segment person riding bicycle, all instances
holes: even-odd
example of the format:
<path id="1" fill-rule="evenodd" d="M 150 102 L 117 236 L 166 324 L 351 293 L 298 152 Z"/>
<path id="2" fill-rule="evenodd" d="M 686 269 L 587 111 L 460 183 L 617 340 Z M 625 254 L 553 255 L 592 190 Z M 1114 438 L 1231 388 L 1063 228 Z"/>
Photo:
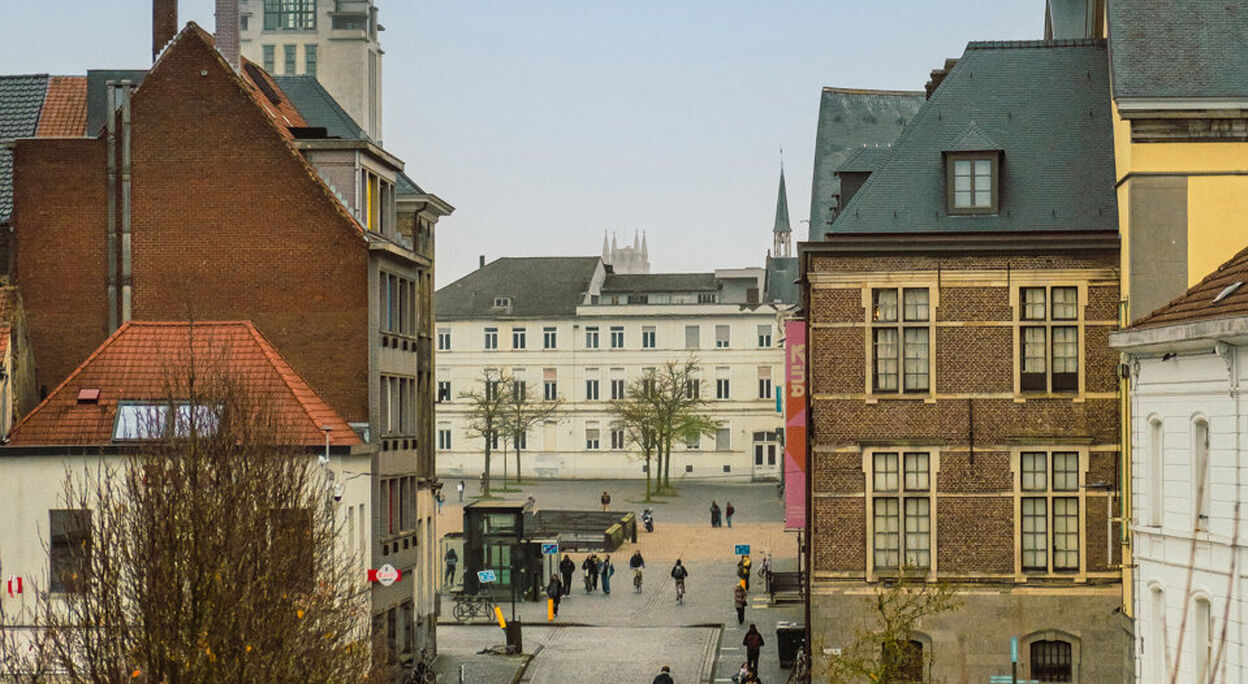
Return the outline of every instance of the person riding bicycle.
<path id="1" fill-rule="evenodd" d="M 671 577 L 675 580 L 675 585 L 677 589 L 678 599 L 682 596 L 685 590 L 685 580 L 688 575 L 687 567 L 683 566 L 681 560 L 677 559 L 670 573 Z"/>

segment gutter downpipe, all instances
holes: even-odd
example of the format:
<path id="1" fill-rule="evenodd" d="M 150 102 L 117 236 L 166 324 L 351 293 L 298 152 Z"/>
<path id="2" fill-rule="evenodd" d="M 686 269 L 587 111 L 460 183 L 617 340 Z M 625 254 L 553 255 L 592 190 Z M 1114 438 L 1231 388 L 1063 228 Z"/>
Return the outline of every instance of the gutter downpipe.
<path id="1" fill-rule="evenodd" d="M 132 83 L 124 79 L 121 83 L 122 136 L 121 145 L 122 220 L 121 225 L 121 286 L 122 290 L 121 311 L 121 322 L 127 322 L 132 318 L 131 239 L 131 94 Z"/>
<path id="2" fill-rule="evenodd" d="M 117 251 L 117 240 L 116 189 L 117 183 L 116 144 L 116 82 L 108 81 L 106 85 L 106 97 L 108 114 L 106 131 L 107 225 L 107 247 L 108 279 L 107 293 L 108 301 L 107 313 L 109 335 L 119 327 L 118 315 L 117 282 L 118 274 Z"/>

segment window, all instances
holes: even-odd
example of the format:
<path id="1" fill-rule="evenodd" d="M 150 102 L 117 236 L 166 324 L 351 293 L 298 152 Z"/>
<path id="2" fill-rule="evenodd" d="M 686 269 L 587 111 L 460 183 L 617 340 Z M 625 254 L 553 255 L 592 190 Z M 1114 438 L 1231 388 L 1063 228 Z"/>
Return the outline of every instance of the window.
<path id="1" fill-rule="evenodd" d="M 716 367 L 716 399 L 723 400 L 730 399 L 730 367 Z"/>
<path id="2" fill-rule="evenodd" d="M 947 156 L 948 214 L 996 213 L 998 209 L 998 153 L 993 152 L 987 153 L 952 153 Z"/>
<path id="3" fill-rule="evenodd" d="M 717 295 L 714 293 L 698 293 L 698 303 L 715 303 L 717 300 Z"/>
<path id="4" fill-rule="evenodd" d="M 266 45 L 262 45 L 262 60 L 265 71 L 271 74 L 275 71 L 275 46 L 270 44 Z"/>
<path id="5" fill-rule="evenodd" d="M 548 368 L 543 370 L 543 396 L 545 401 L 553 401 L 558 398 L 557 379 L 557 369 Z"/>
<path id="6" fill-rule="evenodd" d="M 451 385 L 450 381 L 437 381 L 437 402 L 447 402 L 451 401 Z"/>
<path id="7" fill-rule="evenodd" d="M 595 450 L 599 449 L 599 430 L 598 423 L 594 422 L 589 422 L 586 427 L 586 450 Z"/>
<path id="8" fill-rule="evenodd" d="M 700 449 L 700 435 L 694 435 L 687 438 L 685 442 L 686 449 Z"/>
<path id="9" fill-rule="evenodd" d="M 885 661 L 894 664 L 898 682 L 920 682 L 924 680 L 923 651 L 923 644 L 915 640 L 887 642 L 882 645 L 883 656 Z"/>
<path id="10" fill-rule="evenodd" d="M 365 30 L 367 27 L 368 19 L 366 15 L 361 14 L 359 15 L 335 15 L 332 19 L 332 28 L 342 30 Z"/>
<path id="11" fill-rule="evenodd" d="M 519 450 L 527 449 L 527 432 L 521 432 L 513 435 L 513 440 L 515 448 Z"/>
<path id="12" fill-rule="evenodd" d="M 692 399 L 696 399 L 700 398 L 700 393 L 701 381 L 697 379 L 689 379 L 685 381 L 684 393 L 686 398 Z"/>
<path id="13" fill-rule="evenodd" d="M 715 348 L 728 348 L 730 345 L 730 325 L 715 325 Z"/>
<path id="14" fill-rule="evenodd" d="M 700 349 L 700 326 L 694 325 L 689 325 L 685 327 L 685 347 L 688 349 Z"/>
<path id="15" fill-rule="evenodd" d="M 415 429 L 415 379 L 382 375 L 380 379 L 380 402 L 379 413 L 381 421 L 381 435 L 406 434 L 413 434 Z"/>
<path id="16" fill-rule="evenodd" d="M 543 349 L 557 349 L 557 329 L 554 327 L 543 327 Z"/>
<path id="17" fill-rule="evenodd" d="M 772 345 L 772 326 L 768 324 L 769 325 L 757 325 L 757 346 L 760 348 L 770 348 Z"/>
<path id="18" fill-rule="evenodd" d="M 264 30 L 314 30 L 316 26 L 316 0 L 264 0 Z"/>
<path id="19" fill-rule="evenodd" d="M 512 328 L 512 348 L 516 350 L 522 350 L 526 348 L 526 329 L 521 327 L 522 328 Z"/>
<path id="20" fill-rule="evenodd" d="M 86 591 L 91 555 L 91 511 L 83 509 L 60 510 L 54 509 L 49 511 L 50 533 L 49 543 L 50 563 L 50 591 L 54 593 L 81 593 Z"/>
<path id="21" fill-rule="evenodd" d="M 591 401 L 599 399 L 599 380 L 597 376 L 597 369 L 586 369 L 586 399 Z"/>
<path id="22" fill-rule="evenodd" d="M 715 451 L 728 451 L 731 449 L 730 440 L 730 429 L 726 427 L 717 428 L 715 440 Z"/>
<path id="23" fill-rule="evenodd" d="M 777 453 L 778 441 L 777 434 L 772 431 L 759 431 L 753 433 L 754 451 L 754 466 L 775 466 L 777 463 Z"/>
<path id="24" fill-rule="evenodd" d="M 1196 682 L 1210 682 L 1209 674 L 1210 666 L 1213 660 L 1213 636 L 1215 632 L 1212 624 L 1211 605 L 1209 599 L 1204 597 L 1195 598 L 1193 648 L 1194 647 Z"/>
<path id="25" fill-rule="evenodd" d="M 297 46 L 292 44 L 283 45 L 284 55 L 284 75 L 295 75 L 296 71 L 296 64 Z"/>
<path id="26" fill-rule="evenodd" d="M 1058 640 L 1036 641 L 1030 644 L 1031 679 L 1042 682 L 1073 682 L 1072 647 L 1069 642 Z"/>
<path id="27" fill-rule="evenodd" d="M 193 407 L 190 403 L 160 404 L 131 402 L 123 400 L 118 407 L 115 421 L 113 437 L 114 441 L 123 441 L 157 439 L 168 437 L 188 437 L 193 431 L 210 433 L 215 431 L 218 409 L 200 404 Z M 174 415 L 173 422 L 169 421 L 169 413 L 172 408 Z"/>
<path id="28" fill-rule="evenodd" d="M 1073 287 L 1025 287 L 1020 289 L 1020 390 L 1027 392 L 1069 392 L 1079 390 L 1078 371 L 1079 330 L 1077 325 L 1061 324 L 1065 321 L 1075 322 L 1078 317 L 1077 289 Z"/>
<path id="29" fill-rule="evenodd" d="M 452 449 L 452 439 L 450 427 L 439 427 L 438 432 L 438 449 L 443 450 L 448 450 Z"/>
<path id="30" fill-rule="evenodd" d="M 656 344 L 656 328 L 652 326 L 643 326 L 642 331 L 642 348 L 655 348 Z"/>
<path id="31" fill-rule="evenodd" d="M 588 349 L 595 349 L 599 348 L 599 328 L 595 326 L 593 327 L 587 327 L 585 330 L 585 347 Z"/>
<path id="32" fill-rule="evenodd" d="M 512 304 L 511 298 L 509 297 L 498 296 L 493 299 L 493 308 L 498 309 L 510 309 Z"/>
<path id="33" fill-rule="evenodd" d="M 527 398 L 527 382 L 521 379 L 514 379 L 512 385 L 512 396 L 520 401 L 525 401 Z"/>
<path id="34" fill-rule="evenodd" d="M 395 334 L 416 335 L 416 303 L 415 281 L 390 274 L 383 271 L 379 273 L 379 314 L 382 331 Z"/>
<path id="35" fill-rule="evenodd" d="M 610 380 L 610 395 L 612 400 L 620 400 L 625 398 L 625 380 L 621 378 L 614 378 Z"/>
<path id="36" fill-rule="evenodd" d="M 614 450 L 623 450 L 625 447 L 625 433 L 623 429 L 611 430 L 611 448 Z"/>
<path id="37" fill-rule="evenodd" d="M 1148 457 L 1149 461 L 1149 490 L 1147 498 L 1150 525 L 1159 527 L 1163 525 L 1164 502 L 1164 468 L 1163 433 L 1162 421 L 1158 418 L 1154 418 L 1149 421 Z"/>
<path id="38" fill-rule="evenodd" d="M 1074 571 L 1079 570 L 1079 498 L 1080 457 L 1077 452 L 1058 451 L 1052 452 L 1034 451 L 1020 453 L 1020 489 L 1025 495 L 1020 499 L 1021 541 L 1020 539 L 1023 570 L 1035 572 Z"/>
<path id="39" fill-rule="evenodd" d="M 249 16 L 244 14 L 240 16 L 240 31 L 245 33 L 245 32 L 249 31 Z"/>
<path id="40" fill-rule="evenodd" d="M 487 350 L 496 350 L 498 347 L 498 332 L 497 328 L 491 327 L 486 327 L 484 333 L 484 348 Z"/>
<path id="41" fill-rule="evenodd" d="M 1153 586 L 1151 592 L 1151 634 L 1147 636 L 1140 635 L 1145 639 L 1152 638 L 1151 643 L 1159 645 L 1165 644 L 1166 636 L 1166 610 L 1164 590 L 1159 586 Z M 1144 651 L 1150 652 L 1152 662 L 1150 669 L 1153 675 L 1152 681 L 1161 682 L 1169 681 L 1166 671 L 1167 658 L 1166 649 L 1149 645 Z"/>
<path id="42" fill-rule="evenodd" d="M 1210 509 L 1209 434 L 1208 422 L 1202 419 L 1198 419 L 1193 422 L 1192 439 L 1192 476 L 1193 488 L 1192 495 L 1195 528 L 1201 530 L 1207 529 Z"/>
<path id="43" fill-rule="evenodd" d="M 624 347 L 624 331 L 622 326 L 610 326 L 610 347 L 613 349 L 619 349 Z"/>
<path id="44" fill-rule="evenodd" d="M 315 76 L 317 72 L 318 45 L 314 44 L 305 44 L 305 74 Z"/>
<path id="45" fill-rule="evenodd" d="M 930 387 L 930 370 L 929 323 L 930 319 L 929 292 L 927 288 L 877 289 L 872 290 L 872 317 L 873 391 L 877 393 L 928 392 Z"/>
<path id="46" fill-rule="evenodd" d="M 931 564 L 931 547 L 930 454 L 926 452 L 883 452 L 872 454 L 874 568 L 881 570 L 900 570 L 904 561 L 904 568 L 929 568 Z"/>
<path id="47" fill-rule="evenodd" d="M 451 349 L 451 332 L 449 328 L 439 328 L 437 334 L 437 347 L 439 351 L 446 351 Z"/>
<path id="48" fill-rule="evenodd" d="M 484 389 L 484 393 L 486 401 L 493 401 L 498 399 L 501 386 L 501 380 L 497 379 L 489 379 L 485 384 Z"/>
<path id="49" fill-rule="evenodd" d="M 757 369 L 758 375 L 758 399 L 772 399 L 772 388 L 771 367 L 760 367 Z"/>

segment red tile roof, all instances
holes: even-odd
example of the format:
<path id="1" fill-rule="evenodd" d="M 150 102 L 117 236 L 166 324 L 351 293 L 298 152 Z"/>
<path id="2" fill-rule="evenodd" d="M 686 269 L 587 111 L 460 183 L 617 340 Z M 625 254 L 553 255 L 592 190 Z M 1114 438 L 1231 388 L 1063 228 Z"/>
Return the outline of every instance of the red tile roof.
<path id="1" fill-rule="evenodd" d="M 217 371 L 262 399 L 288 433 L 284 437 L 299 445 L 324 445 L 323 425 L 332 426 L 331 441 L 333 445 L 354 445 L 362 443 L 341 416 L 327 405 L 302 379 L 250 322 L 130 322 L 118 329 L 31 413 L 14 428 L 9 440 L 13 446 L 104 445 L 112 442 L 118 403 L 127 400 L 168 401 L 169 380 L 193 360 L 200 378 Z M 98 401 L 78 403 L 81 389 L 99 389 Z"/>
<path id="2" fill-rule="evenodd" d="M 1184 294 L 1162 307 L 1148 314 L 1130 327 L 1132 329 L 1193 322 L 1199 320 L 1248 316 L 1248 248 L 1245 248 Z"/>
<path id="3" fill-rule="evenodd" d="M 87 105 L 87 80 L 85 76 L 54 76 L 50 78 L 48 88 L 40 114 L 36 135 L 40 137 L 81 137 L 86 135 Z"/>

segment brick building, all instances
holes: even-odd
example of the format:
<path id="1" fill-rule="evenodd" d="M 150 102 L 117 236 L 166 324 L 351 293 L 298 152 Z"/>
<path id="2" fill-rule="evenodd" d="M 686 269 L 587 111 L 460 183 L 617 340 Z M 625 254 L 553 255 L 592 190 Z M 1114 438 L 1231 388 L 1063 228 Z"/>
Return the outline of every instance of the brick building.
<path id="1" fill-rule="evenodd" d="M 110 83 L 103 104 L 104 129 L 88 124 L 88 137 L 17 140 L 13 148 L 14 280 L 22 289 L 41 387 L 55 387 L 118 326 L 128 320 L 250 320 L 364 441 L 374 445 L 370 568 L 387 563 L 402 570 L 402 579 L 389 587 L 374 586 L 374 619 L 400 652 L 433 644 L 435 600 L 431 359 L 432 227 L 451 208 L 404 179 L 402 163 L 361 135 L 328 143 L 328 123 L 337 113 L 323 106 L 308 121 L 272 78 L 255 64 L 218 52 L 211 36 L 192 23 L 167 46 L 136 88 Z M 322 158 L 338 164 L 346 157 L 355 174 L 334 188 L 340 170 L 317 167 Z"/>
<path id="2" fill-rule="evenodd" d="M 1101 40 L 974 44 L 929 87 L 929 98 L 891 148 L 880 148 L 869 163 L 850 158 L 841 167 L 841 207 L 824 241 L 803 243 L 799 250 L 809 342 L 811 636 L 816 665 L 853 641 L 856 629 L 872 616 L 863 594 L 903 573 L 920 581 L 951 581 L 962 599 L 961 608 L 923 621 L 910 639 L 911 666 L 951 682 L 978 682 L 1010 672 L 1010 637 L 1020 639 L 1020 678 L 1084 682 L 1123 681 L 1130 670 L 1131 638 L 1119 614 L 1120 575 L 1116 497 L 1119 457 L 1117 356 L 1106 342 L 1118 319 L 1118 247 L 1105 46 Z"/>

